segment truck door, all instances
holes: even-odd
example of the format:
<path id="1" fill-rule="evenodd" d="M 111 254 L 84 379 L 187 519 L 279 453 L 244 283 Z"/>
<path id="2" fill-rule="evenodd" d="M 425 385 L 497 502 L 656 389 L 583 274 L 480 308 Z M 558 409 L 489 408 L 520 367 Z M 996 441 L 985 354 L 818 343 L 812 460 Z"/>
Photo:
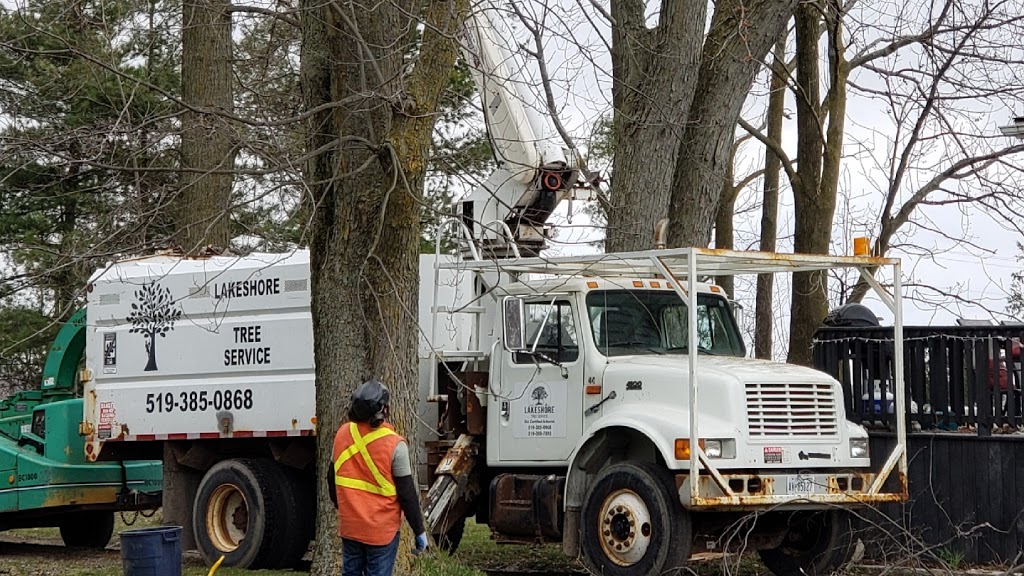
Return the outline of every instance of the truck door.
<path id="1" fill-rule="evenodd" d="M 580 345 L 579 318 L 570 297 L 547 297 L 543 300 L 527 300 L 525 306 L 526 343 L 533 352 L 504 352 L 501 373 L 501 386 L 498 459 L 502 461 L 563 462 L 567 460 L 582 433 L 583 349 Z"/>

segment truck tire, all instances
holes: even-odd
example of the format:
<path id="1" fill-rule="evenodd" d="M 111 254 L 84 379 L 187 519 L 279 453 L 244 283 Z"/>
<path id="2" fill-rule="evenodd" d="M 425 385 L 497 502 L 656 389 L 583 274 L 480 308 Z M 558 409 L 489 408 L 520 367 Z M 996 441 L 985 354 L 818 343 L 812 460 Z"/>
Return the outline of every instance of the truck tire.
<path id="1" fill-rule="evenodd" d="M 782 544 L 778 548 L 759 550 L 759 556 L 767 568 L 776 576 L 824 576 L 838 570 L 850 561 L 854 547 L 851 517 L 846 511 L 831 510 L 822 512 L 794 513 L 786 523 L 789 527 Z"/>
<path id="2" fill-rule="evenodd" d="M 692 523 L 689 515 L 680 505 L 671 477 L 667 471 L 648 463 L 625 462 L 613 465 L 601 472 L 589 489 L 582 509 L 580 540 L 584 562 L 591 573 L 609 576 L 638 576 L 652 574 L 682 573 L 692 545 Z"/>
<path id="3" fill-rule="evenodd" d="M 97 549 L 104 549 L 110 541 L 114 527 L 114 513 L 105 511 L 86 511 L 84 512 L 70 513 L 61 522 L 59 528 L 62 539 L 66 547 L 81 547 Z"/>
<path id="4" fill-rule="evenodd" d="M 266 568 L 296 568 L 300 565 L 314 536 L 316 512 L 316 488 L 312 474 L 306 474 L 301 471 L 270 463 L 282 472 L 282 486 L 285 486 L 286 500 L 283 504 L 284 508 L 284 526 L 280 531 L 283 538 L 277 562 L 268 564 Z"/>
<path id="5" fill-rule="evenodd" d="M 260 568 L 280 563 L 283 550 L 282 545 L 286 537 L 288 491 L 284 481 L 284 474 L 277 465 L 267 460 L 232 459 L 219 462 L 207 471 L 199 485 L 193 507 L 193 526 L 197 549 L 208 566 L 224 555 L 224 566 L 244 568 Z"/>

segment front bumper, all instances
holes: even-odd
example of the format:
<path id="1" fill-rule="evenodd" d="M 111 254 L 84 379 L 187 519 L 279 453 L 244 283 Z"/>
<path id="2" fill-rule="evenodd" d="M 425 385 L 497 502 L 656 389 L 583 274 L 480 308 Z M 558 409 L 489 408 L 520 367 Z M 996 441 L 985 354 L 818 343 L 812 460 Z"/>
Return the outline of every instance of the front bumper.
<path id="1" fill-rule="evenodd" d="M 689 474 L 676 474 L 676 484 L 680 501 L 685 508 L 697 510 L 715 510 L 822 509 L 840 505 L 859 506 L 906 501 L 908 496 L 906 478 L 897 472 L 898 490 L 891 492 L 882 492 L 882 486 L 876 486 L 878 473 L 845 471 L 838 472 L 800 473 L 793 471 L 768 474 L 703 474 L 699 476 L 697 496 L 693 497 Z"/>

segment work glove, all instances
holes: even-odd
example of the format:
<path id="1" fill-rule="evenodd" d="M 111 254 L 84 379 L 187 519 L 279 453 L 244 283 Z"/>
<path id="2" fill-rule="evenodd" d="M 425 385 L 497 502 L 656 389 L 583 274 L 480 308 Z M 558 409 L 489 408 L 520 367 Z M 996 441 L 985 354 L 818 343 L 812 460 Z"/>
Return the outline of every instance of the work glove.
<path id="1" fill-rule="evenodd" d="M 414 555 L 418 556 L 427 550 L 429 544 L 427 536 L 425 532 L 420 534 L 415 537 L 415 546 Z"/>

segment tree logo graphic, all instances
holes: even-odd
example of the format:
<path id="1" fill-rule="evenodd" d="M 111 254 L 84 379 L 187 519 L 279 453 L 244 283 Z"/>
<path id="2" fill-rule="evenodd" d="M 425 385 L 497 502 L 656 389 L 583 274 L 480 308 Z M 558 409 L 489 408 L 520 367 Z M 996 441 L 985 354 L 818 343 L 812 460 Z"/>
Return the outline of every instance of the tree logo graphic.
<path id="1" fill-rule="evenodd" d="M 157 371 L 156 354 L 156 336 L 166 337 L 167 332 L 173 329 L 174 323 L 181 318 L 182 312 L 180 305 L 172 300 L 170 290 L 154 282 L 145 285 L 140 289 L 135 291 L 136 302 L 131 305 L 132 311 L 127 319 L 133 326 L 128 333 L 142 333 L 145 340 L 145 348 L 148 355 L 148 362 L 143 371 Z"/>
<path id="2" fill-rule="evenodd" d="M 531 398 L 535 401 L 535 405 L 540 405 L 544 404 L 544 401 L 548 398 L 548 394 L 544 386 L 538 386 L 533 389 L 531 394 Z"/>

